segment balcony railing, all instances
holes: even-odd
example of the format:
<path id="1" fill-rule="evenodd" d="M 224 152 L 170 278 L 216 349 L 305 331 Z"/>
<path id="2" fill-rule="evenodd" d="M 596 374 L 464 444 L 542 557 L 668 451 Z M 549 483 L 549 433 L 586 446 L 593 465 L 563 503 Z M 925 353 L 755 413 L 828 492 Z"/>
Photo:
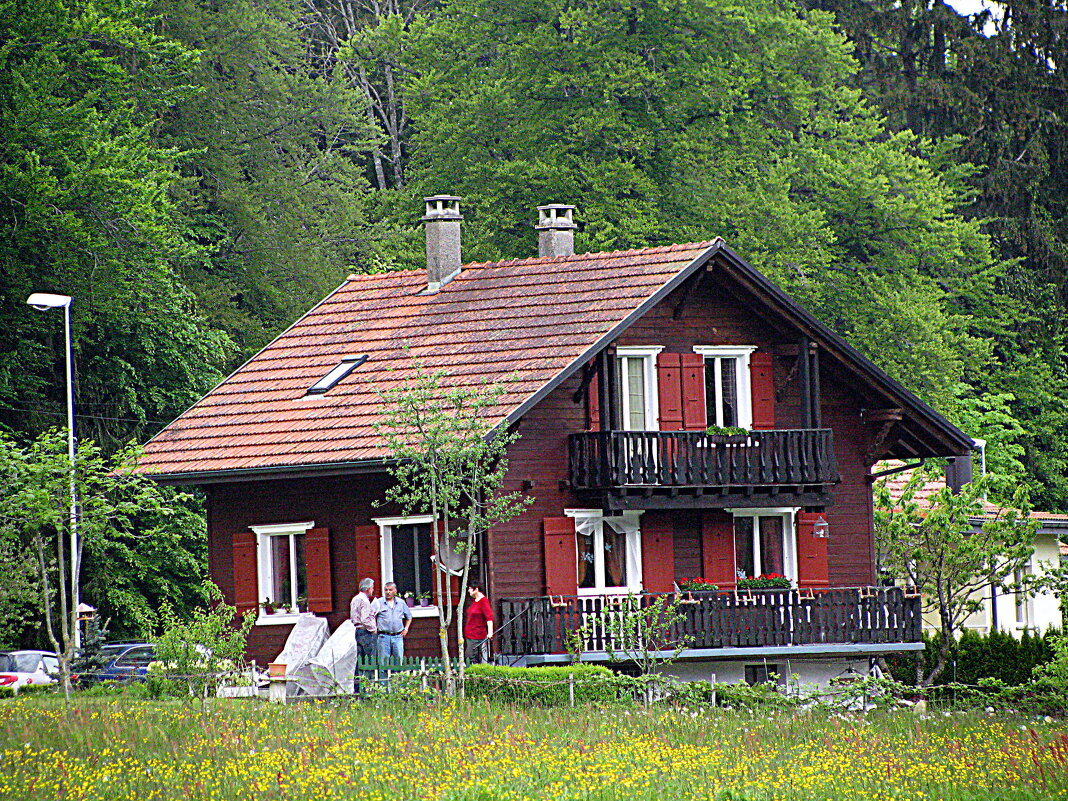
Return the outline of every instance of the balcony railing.
<path id="1" fill-rule="evenodd" d="M 829 429 L 801 429 L 793 430 L 755 431 L 747 435 L 711 435 L 700 432 L 643 432 L 635 431 L 591 432 L 572 434 L 569 441 L 571 486 L 577 489 L 605 489 L 630 486 L 677 487 L 741 487 L 808 486 L 832 484 L 840 480 Z"/>
<path id="2" fill-rule="evenodd" d="M 679 643 L 690 649 L 709 649 L 842 644 L 888 644 L 913 643 L 921 641 L 921 598 L 907 595 L 898 587 L 819 590 L 811 594 L 794 590 L 767 590 L 748 593 L 691 593 L 680 596 L 681 621 L 656 634 L 656 648 L 672 648 Z M 645 594 L 638 596 L 572 596 L 501 600 L 502 618 L 511 622 L 498 633 L 502 652 L 509 655 L 562 654 L 581 646 L 582 652 L 623 652 L 633 649 L 635 634 L 618 624 L 627 608 L 650 605 L 659 595 Z"/>

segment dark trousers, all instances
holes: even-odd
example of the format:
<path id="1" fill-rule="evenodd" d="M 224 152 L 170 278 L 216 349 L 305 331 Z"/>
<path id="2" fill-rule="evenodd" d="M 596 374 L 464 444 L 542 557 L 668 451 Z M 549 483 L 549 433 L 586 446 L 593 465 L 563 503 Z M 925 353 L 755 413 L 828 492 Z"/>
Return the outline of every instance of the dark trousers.
<path id="1" fill-rule="evenodd" d="M 358 695 L 361 690 L 361 679 L 365 673 L 359 670 L 359 663 L 371 660 L 377 660 L 378 649 L 377 646 L 377 634 L 361 629 L 356 629 L 356 635 L 357 657 L 357 669 L 354 677 L 355 681 L 355 691 Z M 366 673 L 369 684 L 371 673 Z"/>
<path id="2" fill-rule="evenodd" d="M 479 640 L 465 640 L 465 656 L 468 662 L 472 664 L 482 664 L 489 663 L 489 639 L 483 639 Z"/>

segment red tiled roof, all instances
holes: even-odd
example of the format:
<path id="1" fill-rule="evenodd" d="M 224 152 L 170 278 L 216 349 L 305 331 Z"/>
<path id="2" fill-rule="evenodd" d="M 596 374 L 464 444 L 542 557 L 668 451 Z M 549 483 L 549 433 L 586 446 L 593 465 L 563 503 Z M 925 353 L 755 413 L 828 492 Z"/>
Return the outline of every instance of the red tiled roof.
<path id="1" fill-rule="evenodd" d="M 387 455 L 372 428 L 379 411 L 376 391 L 400 384 L 410 375 L 412 359 L 404 354 L 405 346 L 427 369 L 446 368 L 454 385 L 468 385 L 505 380 L 506 391 L 493 415 L 496 421 L 515 411 L 714 244 L 698 243 L 638 250 L 465 265 L 459 275 L 437 293 L 425 296 L 426 274 L 423 270 L 354 276 L 146 444 L 140 470 L 168 475 L 337 464 L 382 458 Z M 343 356 L 367 354 L 368 360 L 323 396 L 304 396 L 310 386 L 337 365 Z"/>
<path id="2" fill-rule="evenodd" d="M 947 486 L 944 476 L 927 481 L 915 492 L 913 499 L 922 510 L 930 505 L 930 497 Z M 909 469 L 889 476 L 885 479 L 891 498 L 895 504 L 899 501 L 906 485 L 913 475 L 913 470 Z M 1033 511 L 1029 515 L 1030 519 L 1054 522 L 1068 522 L 1068 514 Z M 1004 508 L 985 499 L 983 505 L 984 515 L 995 516 Z M 904 462 L 889 460 L 880 463 L 873 468 L 875 472 L 902 466 Z"/>

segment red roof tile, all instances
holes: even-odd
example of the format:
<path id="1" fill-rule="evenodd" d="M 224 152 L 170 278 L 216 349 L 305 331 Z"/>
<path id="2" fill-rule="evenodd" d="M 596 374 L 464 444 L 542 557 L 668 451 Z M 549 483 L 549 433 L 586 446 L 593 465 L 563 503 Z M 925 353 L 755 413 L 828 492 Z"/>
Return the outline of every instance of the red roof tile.
<path id="1" fill-rule="evenodd" d="M 514 376 L 493 415 L 500 420 L 521 406 L 713 244 L 701 243 L 638 250 L 465 265 L 459 275 L 436 294 L 425 295 L 425 270 L 354 276 L 146 444 L 141 470 L 170 475 L 235 470 L 284 468 L 354 462 L 385 457 L 386 453 L 371 427 L 378 415 L 378 391 L 406 380 L 412 367 L 404 347 L 427 368 L 446 368 L 454 384 L 471 386 Z M 343 356 L 367 354 L 368 360 L 323 396 L 305 396 L 308 388 L 337 365 Z"/>
<path id="2" fill-rule="evenodd" d="M 921 509 L 928 507 L 930 497 L 947 486 L 944 476 L 928 481 L 914 493 L 913 499 Z M 891 498 L 895 504 L 899 501 L 906 485 L 913 475 L 913 470 L 909 469 L 889 476 L 885 479 Z M 1054 522 L 1063 522 L 1068 521 L 1068 514 L 1033 511 L 1028 515 L 1030 519 Z M 995 516 L 1004 508 L 985 499 L 983 505 L 985 515 Z M 903 466 L 904 462 L 889 460 L 880 463 L 873 468 L 873 472 Z"/>

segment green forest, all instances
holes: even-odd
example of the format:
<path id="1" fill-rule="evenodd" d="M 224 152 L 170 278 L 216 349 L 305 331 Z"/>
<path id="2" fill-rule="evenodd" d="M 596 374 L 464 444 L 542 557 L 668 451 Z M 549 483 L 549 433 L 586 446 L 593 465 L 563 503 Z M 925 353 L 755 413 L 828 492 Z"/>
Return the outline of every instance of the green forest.
<path id="1" fill-rule="evenodd" d="M 71 295 L 78 435 L 110 453 L 151 436 L 351 273 L 411 269 L 424 265 L 421 196 L 445 192 L 463 197 L 465 261 L 535 254 L 534 206 L 554 201 L 577 205 L 576 250 L 619 249 L 709 239 L 718 235 L 872 359 L 971 435 L 986 438 L 989 469 L 1011 486 L 1026 486 L 1036 509 L 1068 512 L 1068 226 L 1064 217 L 1068 191 L 1068 11 L 1055 0 L 1010 0 L 968 17 L 935 0 L 172 0 L 0 0 L 0 432 L 22 443 L 66 422 L 63 317 L 33 310 L 24 301 L 35 290 Z M 105 613 L 133 632 L 134 611 L 156 608 L 163 597 L 197 600 L 206 540 L 195 500 L 179 499 L 192 513 L 165 550 L 118 546 L 87 555 L 84 580 Z M 0 569 L 19 576 L 19 551 L 0 542 Z M 14 581 L 0 591 L 0 607 L 27 591 Z"/>

